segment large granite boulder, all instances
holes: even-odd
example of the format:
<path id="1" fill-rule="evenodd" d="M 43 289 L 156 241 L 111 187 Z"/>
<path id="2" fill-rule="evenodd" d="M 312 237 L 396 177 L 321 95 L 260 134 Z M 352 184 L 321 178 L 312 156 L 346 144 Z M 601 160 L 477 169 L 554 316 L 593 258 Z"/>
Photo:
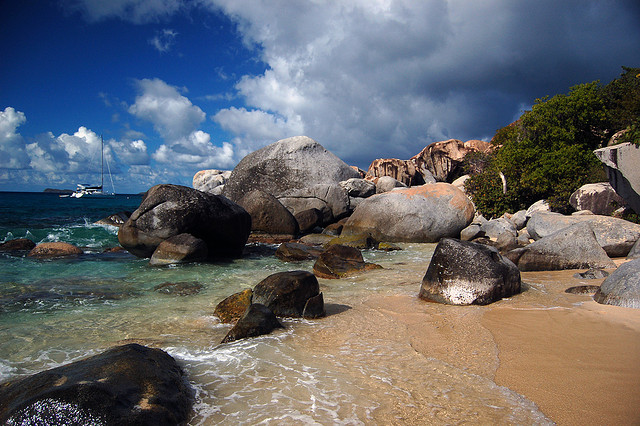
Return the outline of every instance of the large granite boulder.
<path id="1" fill-rule="evenodd" d="M 343 229 L 343 235 L 368 233 L 375 239 L 379 241 L 404 242 L 435 242 L 444 237 L 458 237 L 461 230 L 470 224 L 474 216 L 474 206 L 462 191 L 450 184 L 440 183 L 423 185 L 405 189 L 398 189 L 368 198 L 359 205 L 347 221 Z"/>
<path id="2" fill-rule="evenodd" d="M 301 233 L 306 233 L 310 232 L 324 223 L 324 217 L 323 213 L 319 210 L 315 208 L 311 208 L 309 209 L 303 210 L 295 214 L 294 215 L 299 227 Z"/>
<path id="3" fill-rule="evenodd" d="M 201 170 L 194 175 L 192 185 L 194 189 L 209 193 L 216 195 L 220 195 L 222 192 L 226 183 L 231 175 L 231 171 L 211 170 Z"/>
<path id="4" fill-rule="evenodd" d="M 280 202 L 296 216 L 302 212 L 311 209 L 318 209 L 322 214 L 323 224 L 328 224 L 334 222 L 347 215 L 350 211 L 350 202 L 349 197 L 345 191 L 337 184 L 315 184 L 302 189 L 293 189 L 285 191 L 277 197 Z"/>
<path id="5" fill-rule="evenodd" d="M 246 210 L 251 215 L 252 231 L 275 235 L 285 235 L 291 238 L 295 237 L 299 231 L 298 222 L 290 211 L 276 198 L 270 194 L 260 190 L 253 190 L 244 195 L 237 203 Z"/>
<path id="6" fill-rule="evenodd" d="M 82 254 L 83 252 L 80 248 L 71 244 L 64 242 L 44 242 L 36 245 L 27 255 L 28 257 L 41 258 L 52 258 L 72 256 L 77 256 Z"/>
<path id="7" fill-rule="evenodd" d="M 319 284 L 316 278 L 312 273 L 305 271 L 290 271 L 272 274 L 254 286 L 252 302 L 264 305 L 278 316 L 316 318 L 324 315 L 324 305 L 322 301 L 323 296 L 319 289 Z"/>
<path id="8" fill-rule="evenodd" d="M 615 265 L 598 242 L 590 224 L 586 222 L 578 222 L 530 244 L 528 246 L 510 251 L 506 256 L 516 264 L 521 271 L 531 271 L 598 268 L 615 268 Z"/>
<path id="9" fill-rule="evenodd" d="M 29 251 L 33 249 L 36 245 L 36 243 L 29 239 L 25 238 L 18 238 L 10 240 L 0 244 L 0 252 L 20 252 Z"/>
<path id="10" fill-rule="evenodd" d="M 391 176 L 382 176 L 374 180 L 376 187 L 376 193 L 378 194 L 388 192 L 393 190 L 396 188 L 406 188 L 407 185 L 399 181 Z"/>
<path id="11" fill-rule="evenodd" d="M 608 216 L 596 215 L 579 215 L 565 216 L 558 213 L 544 212 L 537 212 L 532 215 L 527 224 L 527 230 L 532 238 L 536 240 L 552 234 L 567 227 L 579 222 L 589 222 L 598 242 L 610 257 L 623 257 L 627 255 L 633 246 L 640 238 L 640 225 L 621 219 Z"/>
<path id="12" fill-rule="evenodd" d="M 305 190 L 310 187 L 318 184 L 337 185 L 342 181 L 352 178 L 359 178 L 360 174 L 311 138 L 304 136 L 298 136 L 281 140 L 245 156 L 234 169 L 224 189 L 224 195 L 234 201 L 238 200 L 246 193 L 252 190 L 259 189 L 280 199 L 285 192 L 295 190 Z"/>
<path id="13" fill-rule="evenodd" d="M 404 186 L 421 185 L 425 183 L 424 179 L 421 174 L 417 172 L 415 163 L 409 160 L 391 159 L 376 159 L 370 165 L 366 175 L 367 179 L 371 180 L 382 177 L 389 177 L 401 182 Z"/>
<path id="14" fill-rule="evenodd" d="M 624 200 L 636 213 L 640 213 L 640 166 L 640 146 L 628 142 L 613 146 L 609 146 L 594 151 L 595 155 L 605 164 L 609 182 L 617 194 L 621 196 Z"/>
<path id="15" fill-rule="evenodd" d="M 464 142 L 454 139 L 443 141 L 430 144 L 420 152 L 409 160 L 415 164 L 416 171 L 428 170 L 433 177 L 439 182 L 451 182 L 456 178 L 462 175 L 462 163 L 466 155 L 472 152 L 479 152 L 488 153 L 494 148 L 490 143 L 477 140 L 473 140 Z"/>
<path id="16" fill-rule="evenodd" d="M 246 338 L 269 334 L 274 330 L 280 328 L 284 328 L 275 315 L 269 308 L 261 304 L 254 303 L 247 308 L 243 315 L 232 328 L 223 339 L 220 343 L 227 343 Z"/>
<path id="17" fill-rule="evenodd" d="M 576 210 L 581 211 L 587 210 L 597 215 L 611 215 L 615 210 L 624 205 L 624 201 L 615 191 L 608 182 L 603 182 L 583 185 L 570 196 L 569 202 Z"/>
<path id="18" fill-rule="evenodd" d="M 123 247 L 138 257 L 150 257 L 162 241 L 179 234 L 187 233 L 204 241 L 207 246 L 209 257 L 232 257 L 241 255 L 251 230 L 251 217 L 243 208 L 224 197 L 206 193 L 183 186 L 165 184 L 154 186 L 147 192 L 140 205 L 118 232 L 118 240 Z"/>
<path id="19" fill-rule="evenodd" d="M 313 269 L 315 275 L 321 278 L 330 279 L 338 279 L 354 275 L 367 270 L 381 269 L 381 266 L 374 264 L 365 262 L 361 252 L 356 248 L 338 244 L 334 244 L 329 246 L 325 251 L 321 253 L 314 264 Z"/>
<path id="20" fill-rule="evenodd" d="M 192 402 L 191 392 L 187 385 L 183 372 L 172 357 L 163 351 L 134 344 L 130 344 L 109 349 L 101 354 L 33 375 L 3 383 L 0 387 L 0 424 L 46 424 L 50 425 L 79 424 L 141 425 L 177 425 L 187 422 Z"/>
<path id="21" fill-rule="evenodd" d="M 204 261 L 208 258 L 208 250 L 207 245 L 203 240 L 186 233 L 182 233 L 171 237 L 161 242 L 153 253 L 149 262 L 151 266 L 159 266 L 184 263 Z"/>
<path id="22" fill-rule="evenodd" d="M 359 178 L 352 178 L 345 181 L 339 183 L 340 187 L 346 192 L 348 196 L 355 197 L 366 198 L 375 194 L 376 192 L 376 186 L 372 181 Z"/>
<path id="23" fill-rule="evenodd" d="M 599 289 L 594 296 L 594 300 L 598 303 L 640 309 L 640 259 L 636 259 L 625 263 L 620 266 L 604 280 Z"/>
<path id="24" fill-rule="evenodd" d="M 437 245 L 430 263 L 422 282 L 419 294 L 420 298 L 441 303 L 459 305 L 467 305 L 472 304 L 485 305 L 521 292 L 521 282 L 520 271 L 511 261 L 500 255 L 495 248 L 481 244 L 449 238 L 444 238 Z"/>

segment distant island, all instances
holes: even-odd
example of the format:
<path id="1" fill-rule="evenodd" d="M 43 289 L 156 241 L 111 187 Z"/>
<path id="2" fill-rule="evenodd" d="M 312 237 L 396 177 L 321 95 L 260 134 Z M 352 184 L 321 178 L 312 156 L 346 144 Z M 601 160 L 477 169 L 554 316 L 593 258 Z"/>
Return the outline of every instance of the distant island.
<path id="1" fill-rule="evenodd" d="M 42 192 L 46 193 L 59 194 L 69 194 L 73 193 L 73 190 L 65 189 L 61 189 L 47 188 Z"/>

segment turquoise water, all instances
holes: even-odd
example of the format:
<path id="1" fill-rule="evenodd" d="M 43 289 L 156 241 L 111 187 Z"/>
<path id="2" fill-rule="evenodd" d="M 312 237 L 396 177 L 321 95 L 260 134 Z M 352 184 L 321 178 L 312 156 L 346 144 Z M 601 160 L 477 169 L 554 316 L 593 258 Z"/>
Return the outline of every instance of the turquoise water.
<path id="1" fill-rule="evenodd" d="M 0 382 L 64 364 L 100 352 L 113 345 L 135 342 L 163 349 L 175 357 L 187 373 L 196 396 L 191 424 L 382 424 L 425 423 L 463 423 L 520 424 L 547 423 L 546 419 L 530 401 L 486 378 L 452 366 L 436 358 L 420 356 L 405 341 L 398 340 L 393 327 L 384 324 L 384 309 L 367 305 L 372 296 L 410 296 L 413 301 L 435 246 L 430 244 L 403 245 L 404 250 L 396 252 L 364 251 L 365 260 L 381 264 L 385 269 L 342 280 L 319 280 L 329 315 L 319 320 L 282 320 L 286 328 L 271 335 L 223 345 L 218 344 L 230 328 L 211 315 L 216 305 L 226 296 L 254 285 L 272 273 L 295 269 L 312 270 L 313 262 L 285 263 L 274 257 L 275 246 L 248 246 L 242 258 L 227 262 L 157 268 L 125 252 L 104 253 L 105 249 L 117 246 L 117 228 L 93 224 L 99 219 L 122 210 L 136 210 L 140 196 L 120 196 L 110 199 L 68 199 L 49 194 L 0 193 L 0 241 L 27 236 L 36 242 L 63 241 L 80 246 L 85 254 L 75 258 L 40 260 L 0 253 Z M 166 283 L 184 283 L 195 291 L 191 294 L 165 293 L 155 288 Z M 479 312 L 474 306 L 465 312 Z"/>

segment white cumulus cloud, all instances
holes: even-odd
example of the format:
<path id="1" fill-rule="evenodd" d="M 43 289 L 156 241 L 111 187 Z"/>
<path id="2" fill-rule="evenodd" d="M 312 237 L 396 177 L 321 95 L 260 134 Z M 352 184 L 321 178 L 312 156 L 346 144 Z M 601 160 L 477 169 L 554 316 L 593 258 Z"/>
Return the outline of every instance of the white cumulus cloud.
<path id="1" fill-rule="evenodd" d="M 26 117 L 24 113 L 16 110 L 11 107 L 7 107 L 2 111 L 0 111 L 0 168 L 19 169 L 26 167 L 28 163 L 28 157 L 25 150 L 25 143 L 23 137 L 17 132 L 17 128 L 26 122 Z"/>

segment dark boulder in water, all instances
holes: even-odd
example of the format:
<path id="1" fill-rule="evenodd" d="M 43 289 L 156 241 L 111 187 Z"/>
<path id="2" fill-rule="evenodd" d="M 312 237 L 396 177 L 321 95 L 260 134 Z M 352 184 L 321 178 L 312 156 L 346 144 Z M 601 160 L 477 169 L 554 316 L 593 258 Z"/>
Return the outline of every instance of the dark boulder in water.
<path id="1" fill-rule="evenodd" d="M 237 321 L 243 316 L 247 309 L 251 305 L 252 299 L 252 289 L 245 289 L 226 298 L 217 304 L 214 313 L 223 323 L 231 323 Z"/>
<path id="2" fill-rule="evenodd" d="M 165 282 L 154 287 L 154 290 L 159 293 L 166 294 L 176 295 L 181 296 L 186 296 L 198 294 L 202 288 L 202 284 L 195 282 Z"/>
<path id="3" fill-rule="evenodd" d="M 609 276 L 609 273 L 600 268 L 592 268 L 584 272 L 579 273 L 575 273 L 574 276 L 575 278 L 588 279 L 600 279 L 605 278 Z"/>
<path id="4" fill-rule="evenodd" d="M 153 425 L 174 425 L 186 422 L 191 408 L 192 397 L 182 370 L 171 356 L 159 349 L 154 349 L 136 344 L 130 344 L 110 349 L 98 355 L 27 377 L 3 383 L 0 387 L 0 423 L 5 424 L 56 424 Z"/>
<path id="5" fill-rule="evenodd" d="M 319 257 L 316 261 L 313 267 L 314 272 L 319 278 L 336 279 L 347 277 L 367 270 L 381 269 L 381 266 L 374 264 L 365 262 L 360 251 L 353 247 L 339 244 L 335 244 L 329 246 Z"/>
<path id="6" fill-rule="evenodd" d="M 19 238 L 17 239 L 10 240 L 0 244 L 0 252 L 12 252 L 29 251 L 33 249 L 36 245 L 36 243 L 29 239 L 25 238 Z"/>
<path id="7" fill-rule="evenodd" d="M 310 299 L 319 295 L 319 284 L 314 274 L 306 271 L 291 271 L 272 274 L 263 280 L 254 287 L 252 301 L 266 306 L 278 316 L 291 317 L 303 317 L 307 303 Z M 324 306 L 320 306 L 314 311 L 308 309 L 307 314 L 312 317 L 318 317 L 324 315 Z"/>
<path id="8" fill-rule="evenodd" d="M 632 308 L 640 309 L 640 259 L 635 259 L 621 265 L 604 280 L 599 289 L 594 296 L 594 300 L 598 303 Z"/>
<path id="9" fill-rule="evenodd" d="M 118 232 L 118 240 L 123 247 L 138 257 L 150 257 L 161 242 L 175 235 L 186 233 L 203 240 L 207 245 L 209 257 L 236 257 L 241 255 L 250 233 L 251 225 L 251 217 L 243 208 L 224 197 L 206 193 L 183 186 L 165 184 L 154 186 L 147 192 L 140 205 Z"/>
<path id="10" fill-rule="evenodd" d="M 280 323 L 273 312 L 267 307 L 261 304 L 251 304 L 246 310 L 244 314 L 224 338 L 220 343 L 228 343 L 237 340 L 250 337 L 255 337 L 270 333 L 274 330 L 280 328 L 284 328 Z"/>
<path id="11" fill-rule="evenodd" d="M 275 197 L 261 190 L 252 190 L 243 196 L 237 203 L 251 215 L 252 223 L 252 231 L 263 233 L 275 236 L 281 236 L 288 239 L 294 238 L 299 233 L 299 227 L 297 221 L 291 212 Z"/>
<path id="12" fill-rule="evenodd" d="M 419 297 L 426 300 L 448 304 L 459 305 L 467 305 L 472 304 L 485 305 L 521 292 L 521 282 L 520 271 L 511 261 L 504 257 L 493 247 L 481 244 L 449 238 L 444 238 L 437 245 L 430 263 L 421 285 Z"/>
<path id="13" fill-rule="evenodd" d="M 592 295 L 596 293 L 600 287 L 601 286 L 591 285 L 584 285 L 582 286 L 577 286 L 571 287 L 565 290 L 566 293 L 584 295 Z"/>
<path id="14" fill-rule="evenodd" d="M 287 262 L 292 261 L 297 261 L 317 259 L 323 251 L 319 248 L 304 244 L 291 242 L 285 242 L 280 245 L 276 251 L 275 254 L 279 259 Z"/>
<path id="15" fill-rule="evenodd" d="M 150 259 L 149 264 L 153 266 L 158 266 L 202 261 L 206 260 L 208 256 L 208 249 L 207 245 L 203 240 L 186 233 L 182 233 L 171 237 L 159 244 Z"/>

